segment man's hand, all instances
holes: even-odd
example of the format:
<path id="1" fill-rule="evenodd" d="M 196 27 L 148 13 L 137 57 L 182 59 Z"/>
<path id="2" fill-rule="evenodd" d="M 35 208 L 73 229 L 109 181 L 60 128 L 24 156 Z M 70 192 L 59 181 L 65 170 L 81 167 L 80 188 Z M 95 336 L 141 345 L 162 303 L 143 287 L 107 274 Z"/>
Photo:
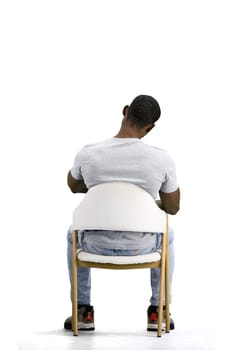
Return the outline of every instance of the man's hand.
<path id="1" fill-rule="evenodd" d="M 77 180 L 72 177 L 71 172 L 70 170 L 67 177 L 67 183 L 70 189 L 73 193 L 86 193 L 88 190 L 83 180 Z"/>

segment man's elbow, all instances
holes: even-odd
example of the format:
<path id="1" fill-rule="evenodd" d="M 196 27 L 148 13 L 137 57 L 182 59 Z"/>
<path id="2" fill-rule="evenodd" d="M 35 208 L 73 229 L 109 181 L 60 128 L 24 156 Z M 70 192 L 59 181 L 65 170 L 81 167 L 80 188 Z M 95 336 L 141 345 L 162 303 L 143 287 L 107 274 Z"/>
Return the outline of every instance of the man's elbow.
<path id="1" fill-rule="evenodd" d="M 68 176 L 67 180 L 67 184 L 69 188 L 72 193 L 75 193 L 75 188 L 71 182 L 69 176 Z"/>
<path id="2" fill-rule="evenodd" d="M 69 186 L 69 183 L 68 186 L 69 187 L 71 192 L 74 193 L 76 193 L 76 191 L 74 187 Z"/>
<path id="3" fill-rule="evenodd" d="M 72 193 L 76 193 L 77 191 L 76 189 L 77 185 L 75 179 L 72 177 L 71 172 L 72 171 L 69 171 L 67 177 L 67 184 Z"/>
<path id="4" fill-rule="evenodd" d="M 172 207 L 165 209 L 166 212 L 171 215 L 176 215 L 180 209 L 180 207 L 178 206 L 176 207 Z"/>

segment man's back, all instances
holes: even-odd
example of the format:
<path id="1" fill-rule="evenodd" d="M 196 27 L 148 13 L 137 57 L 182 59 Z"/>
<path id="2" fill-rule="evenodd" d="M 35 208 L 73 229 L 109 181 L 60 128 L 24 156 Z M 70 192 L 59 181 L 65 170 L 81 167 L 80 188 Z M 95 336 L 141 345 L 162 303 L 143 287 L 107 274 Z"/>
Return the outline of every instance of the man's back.
<path id="1" fill-rule="evenodd" d="M 141 187 L 149 193 L 155 198 L 160 190 L 164 192 L 174 192 L 177 188 L 175 166 L 173 161 L 166 151 L 143 143 L 139 138 L 120 138 L 114 137 L 101 142 L 86 146 L 79 151 L 76 157 L 74 165 L 71 171 L 72 176 L 77 180 L 83 180 L 88 188 L 101 183 L 116 181 L 130 182 Z"/>

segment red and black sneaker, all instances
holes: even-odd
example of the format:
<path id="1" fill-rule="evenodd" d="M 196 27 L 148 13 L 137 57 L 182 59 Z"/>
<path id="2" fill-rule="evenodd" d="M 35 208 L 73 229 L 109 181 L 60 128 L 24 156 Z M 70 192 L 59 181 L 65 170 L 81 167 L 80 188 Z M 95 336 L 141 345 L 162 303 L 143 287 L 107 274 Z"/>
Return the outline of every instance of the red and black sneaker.
<path id="1" fill-rule="evenodd" d="M 95 330 L 94 321 L 94 310 L 93 306 L 89 305 L 79 305 L 78 308 L 78 330 L 92 331 Z M 64 324 L 64 328 L 68 330 L 71 330 L 72 328 L 72 317 L 68 317 L 65 321 Z"/>
<path id="2" fill-rule="evenodd" d="M 157 331 L 158 327 L 158 306 L 156 306 L 152 305 L 148 307 L 147 314 L 147 330 L 150 331 Z M 163 329 L 163 332 L 166 328 L 166 321 L 165 310 L 163 310 L 162 331 Z M 170 330 L 173 330 L 175 327 L 174 322 L 170 317 Z"/>
<path id="3" fill-rule="evenodd" d="M 87 306 L 80 306 L 78 309 L 78 329 L 81 330 L 93 330 L 95 329 L 94 322 L 94 311 L 93 306 L 89 305 Z"/>

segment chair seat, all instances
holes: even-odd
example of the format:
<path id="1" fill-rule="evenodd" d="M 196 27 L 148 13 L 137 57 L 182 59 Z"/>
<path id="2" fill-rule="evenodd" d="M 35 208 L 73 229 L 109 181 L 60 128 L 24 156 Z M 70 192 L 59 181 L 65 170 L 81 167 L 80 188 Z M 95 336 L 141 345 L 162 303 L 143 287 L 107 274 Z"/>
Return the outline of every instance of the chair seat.
<path id="1" fill-rule="evenodd" d="M 86 252 L 78 248 L 77 253 L 77 257 L 80 261 L 87 262 L 99 263 L 108 264 L 124 265 L 150 263 L 159 261 L 161 258 L 160 251 L 158 251 L 148 254 L 143 255 L 127 256 L 110 256 L 98 255 Z"/>

